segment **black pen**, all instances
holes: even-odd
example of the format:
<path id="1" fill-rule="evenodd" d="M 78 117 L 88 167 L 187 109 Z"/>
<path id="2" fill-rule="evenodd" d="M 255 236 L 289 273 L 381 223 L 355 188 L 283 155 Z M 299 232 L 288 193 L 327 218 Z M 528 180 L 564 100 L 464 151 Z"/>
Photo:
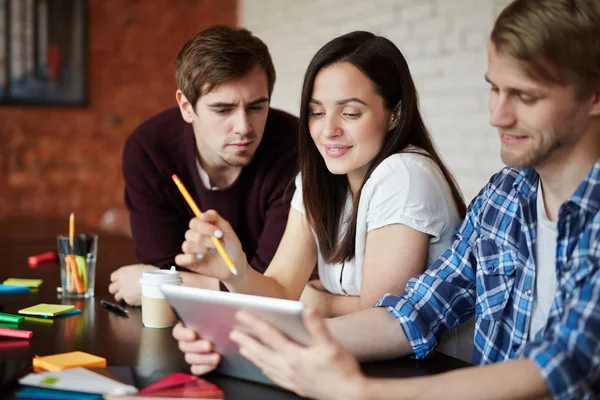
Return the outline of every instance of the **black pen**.
<path id="1" fill-rule="evenodd" d="M 101 300 L 101 306 L 106 309 L 110 311 L 114 312 L 122 316 L 129 317 L 128 312 L 128 310 L 121 306 L 107 301 L 105 300 Z"/>

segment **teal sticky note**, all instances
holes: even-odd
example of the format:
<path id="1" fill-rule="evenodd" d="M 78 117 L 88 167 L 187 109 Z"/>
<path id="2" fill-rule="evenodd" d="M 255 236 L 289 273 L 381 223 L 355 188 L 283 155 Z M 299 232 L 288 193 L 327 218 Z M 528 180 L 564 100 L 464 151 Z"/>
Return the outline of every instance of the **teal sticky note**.
<path id="1" fill-rule="evenodd" d="M 49 399 L 80 400 L 102 400 L 103 396 L 99 394 L 71 391 L 33 387 L 24 387 L 15 394 L 15 399 Z"/>
<path id="2" fill-rule="evenodd" d="M 81 314 L 81 310 L 79 309 L 73 309 L 75 310 L 68 311 L 54 316 L 46 315 L 39 315 L 39 317 L 44 318 L 60 318 L 74 315 Z"/>
<path id="3" fill-rule="evenodd" d="M 0 294 L 11 294 L 28 293 L 30 292 L 30 288 L 26 286 L 12 286 L 8 285 L 0 284 Z"/>

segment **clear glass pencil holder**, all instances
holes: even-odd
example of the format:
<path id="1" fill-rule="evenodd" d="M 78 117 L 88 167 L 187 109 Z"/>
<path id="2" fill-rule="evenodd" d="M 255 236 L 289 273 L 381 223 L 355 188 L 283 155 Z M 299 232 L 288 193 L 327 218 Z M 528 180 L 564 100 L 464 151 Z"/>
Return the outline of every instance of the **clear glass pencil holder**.
<path id="1" fill-rule="evenodd" d="M 62 296 L 66 298 L 88 298 L 94 296 L 95 277 L 97 258 L 97 250 L 98 236 L 84 233 L 74 237 L 72 244 L 68 236 L 58 236 L 57 241 L 58 253 L 60 264 L 60 268 Z"/>

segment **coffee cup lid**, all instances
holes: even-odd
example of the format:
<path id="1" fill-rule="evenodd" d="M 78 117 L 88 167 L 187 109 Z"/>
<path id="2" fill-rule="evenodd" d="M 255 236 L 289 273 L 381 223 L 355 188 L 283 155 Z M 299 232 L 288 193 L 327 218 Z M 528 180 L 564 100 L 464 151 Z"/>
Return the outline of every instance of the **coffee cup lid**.
<path id="1" fill-rule="evenodd" d="M 143 272 L 139 280 L 140 283 L 144 285 L 150 285 L 173 284 L 181 284 L 182 280 L 178 272 L 173 265 L 170 270 L 152 270 Z"/>

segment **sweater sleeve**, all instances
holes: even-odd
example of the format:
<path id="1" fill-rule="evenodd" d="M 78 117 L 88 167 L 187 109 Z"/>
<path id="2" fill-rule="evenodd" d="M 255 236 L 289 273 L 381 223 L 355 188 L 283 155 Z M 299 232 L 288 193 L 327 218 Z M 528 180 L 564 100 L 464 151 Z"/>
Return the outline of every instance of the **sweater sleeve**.
<path id="1" fill-rule="evenodd" d="M 166 189 L 164 179 L 157 166 L 144 146 L 134 134 L 127 139 L 123 154 L 123 173 L 125 184 L 125 203 L 129 211 L 132 235 L 135 243 L 135 251 L 138 262 L 152 265 L 162 268 L 167 268 L 173 265 L 175 256 L 181 252 L 181 248 L 190 218 L 186 218 L 184 214 L 177 212 L 176 207 L 169 198 Z"/>
<path id="2" fill-rule="evenodd" d="M 295 190 L 294 177 L 297 171 L 296 151 L 290 153 L 285 157 L 281 157 L 270 169 L 266 183 L 264 186 L 267 193 L 264 193 L 264 212 L 265 218 L 264 227 L 259 237 L 257 249 L 254 255 L 247 255 L 251 266 L 260 273 L 264 273 L 275 254 L 285 230 L 290 207 L 290 203 Z"/>

